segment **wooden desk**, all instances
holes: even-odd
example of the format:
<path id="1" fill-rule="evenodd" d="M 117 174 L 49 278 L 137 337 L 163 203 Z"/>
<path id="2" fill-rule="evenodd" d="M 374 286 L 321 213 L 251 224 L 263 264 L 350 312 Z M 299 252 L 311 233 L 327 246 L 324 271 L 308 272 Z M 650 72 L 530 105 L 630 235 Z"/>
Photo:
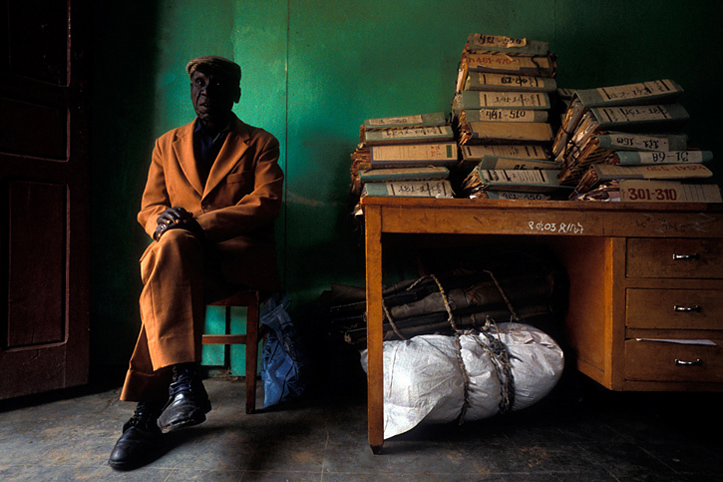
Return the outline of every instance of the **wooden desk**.
<path id="1" fill-rule="evenodd" d="M 502 235 L 549 237 L 568 270 L 571 287 L 566 327 L 579 369 L 608 388 L 619 390 L 720 390 L 723 386 L 723 327 L 720 294 L 723 289 L 723 255 L 719 238 L 723 238 L 723 212 L 720 205 L 640 203 L 606 203 L 563 201 L 506 201 L 494 200 L 367 197 L 361 199 L 365 220 L 368 372 L 368 432 L 370 445 L 374 453 L 380 453 L 383 445 L 382 270 L 382 238 L 384 233 L 417 234 Z M 669 348 L 655 343 L 638 345 L 635 337 L 662 338 L 711 338 L 722 342 L 705 353 L 705 364 L 697 353 L 687 353 L 675 363 L 689 364 L 682 375 L 666 373 L 667 367 L 649 369 L 654 373 L 637 373 L 643 365 L 638 361 Z M 648 308 L 677 292 L 694 294 L 702 290 L 706 292 L 705 302 L 715 305 L 702 311 L 698 305 L 682 305 L 685 317 L 706 314 L 681 327 L 680 321 L 670 320 L 662 326 L 651 326 L 648 319 L 631 320 L 631 312 Z M 627 306 L 633 294 L 650 297 L 633 306 Z"/>

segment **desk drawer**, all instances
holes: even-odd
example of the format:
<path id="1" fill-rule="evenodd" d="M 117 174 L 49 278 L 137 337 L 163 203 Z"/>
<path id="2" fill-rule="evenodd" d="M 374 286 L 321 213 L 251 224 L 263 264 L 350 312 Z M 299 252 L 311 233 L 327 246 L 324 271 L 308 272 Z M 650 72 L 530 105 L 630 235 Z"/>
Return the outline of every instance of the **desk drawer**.
<path id="1" fill-rule="evenodd" d="M 630 339 L 625 341 L 625 378 L 629 380 L 644 381 L 679 381 L 702 382 L 723 382 L 723 353 L 719 341 L 717 346 L 697 345 L 690 345 L 674 343 L 653 341 L 641 341 Z"/>
<path id="2" fill-rule="evenodd" d="M 711 330 L 723 329 L 723 293 L 719 290 L 649 289 L 627 289 L 626 294 L 626 326 L 630 328 L 655 329 L 688 329 Z"/>
<path id="3" fill-rule="evenodd" d="M 719 239 L 649 238 L 631 238 L 627 240 L 626 259 L 626 276 L 638 278 L 723 278 L 723 240 Z"/>

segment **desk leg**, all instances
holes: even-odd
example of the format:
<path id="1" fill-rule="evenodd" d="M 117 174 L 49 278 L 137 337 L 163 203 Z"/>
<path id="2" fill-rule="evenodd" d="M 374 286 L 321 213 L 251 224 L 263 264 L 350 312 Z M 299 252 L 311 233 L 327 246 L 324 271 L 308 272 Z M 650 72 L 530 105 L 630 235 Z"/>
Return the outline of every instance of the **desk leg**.
<path id="1" fill-rule="evenodd" d="M 383 442 L 383 421 L 384 417 L 383 396 L 383 327 L 382 292 L 382 257 L 381 234 L 381 211 L 379 207 L 368 206 L 365 211 L 366 280 L 367 314 L 368 392 L 368 435 L 369 443 L 374 454 L 381 453 Z"/>

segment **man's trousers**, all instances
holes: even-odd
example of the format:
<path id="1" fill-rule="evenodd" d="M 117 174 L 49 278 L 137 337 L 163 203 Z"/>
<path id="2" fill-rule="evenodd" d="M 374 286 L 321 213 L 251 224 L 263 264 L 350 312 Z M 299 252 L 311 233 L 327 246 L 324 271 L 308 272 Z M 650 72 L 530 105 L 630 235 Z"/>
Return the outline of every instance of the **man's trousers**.
<path id="1" fill-rule="evenodd" d="M 142 326 L 130 363 L 121 395 L 121 400 L 162 403 L 167 398 L 170 375 L 169 367 L 175 364 L 201 361 L 201 339 L 205 315 L 204 284 L 209 271 L 208 258 L 200 241 L 188 231 L 183 229 L 170 229 L 162 236 L 159 242 L 153 242 L 146 250 L 140 259 L 140 268 L 143 285 L 139 303 Z"/>

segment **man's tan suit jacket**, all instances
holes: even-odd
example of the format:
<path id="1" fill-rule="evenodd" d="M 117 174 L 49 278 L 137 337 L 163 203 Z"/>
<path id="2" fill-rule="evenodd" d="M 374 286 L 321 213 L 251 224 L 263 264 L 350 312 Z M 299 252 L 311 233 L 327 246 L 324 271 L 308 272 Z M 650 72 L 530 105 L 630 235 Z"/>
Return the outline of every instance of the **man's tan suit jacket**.
<path id="1" fill-rule="evenodd" d="M 168 207 L 182 207 L 192 214 L 203 229 L 212 251 L 217 257 L 226 281 L 264 290 L 275 291 L 282 288 L 277 268 L 274 238 L 274 222 L 281 208 L 284 176 L 277 162 L 279 157 L 279 143 L 275 137 L 262 129 L 247 125 L 234 116 L 231 129 L 211 169 L 205 187 L 201 182 L 194 157 L 193 134 L 196 121 L 168 132 L 156 141 L 138 220 L 148 234 L 152 237 L 157 225 L 157 218 Z"/>

